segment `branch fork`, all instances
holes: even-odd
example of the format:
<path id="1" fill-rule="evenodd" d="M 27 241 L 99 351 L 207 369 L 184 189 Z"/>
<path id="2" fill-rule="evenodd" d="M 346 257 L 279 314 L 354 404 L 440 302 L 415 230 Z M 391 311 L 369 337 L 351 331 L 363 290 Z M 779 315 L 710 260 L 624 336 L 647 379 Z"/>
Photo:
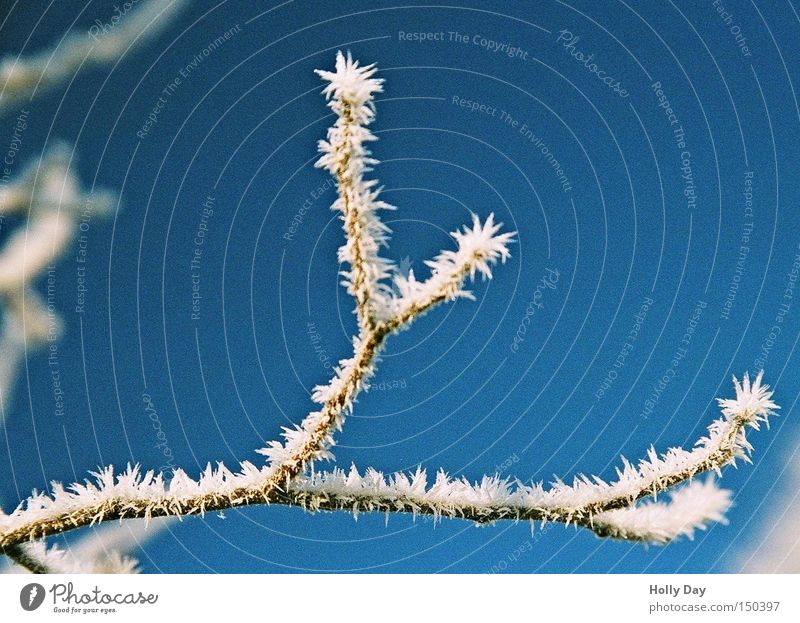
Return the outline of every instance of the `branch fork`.
<path id="1" fill-rule="evenodd" d="M 367 127 L 375 118 L 374 94 L 382 92 L 383 80 L 374 77 L 375 65 L 364 66 L 339 52 L 334 70 L 316 72 L 328 83 L 323 91 L 337 120 L 319 144 L 321 156 L 316 165 L 329 171 L 337 182 L 338 198 L 331 208 L 340 212 L 346 241 L 338 251 L 344 285 L 354 300 L 359 332 L 353 338 L 353 355 L 340 361 L 329 383 L 315 387 L 311 398 L 319 406 L 296 427 L 283 429 L 282 438 L 257 451 L 267 459 L 260 468 L 245 460 L 236 473 L 221 464 L 209 466 L 196 481 L 177 469 L 168 485 L 162 475 L 132 467 L 117 475 L 112 465 L 94 474 L 94 480 L 66 486 L 54 482 L 51 494 L 33 494 L 9 515 L 0 515 L 0 548 L 33 570 L 38 570 L 29 542 L 85 526 L 114 519 L 191 515 L 254 504 L 283 504 L 317 510 L 426 514 L 437 518 L 462 518 L 482 524 L 503 520 L 555 522 L 587 528 L 599 536 L 662 544 L 723 519 L 731 503 L 730 493 L 718 488 L 714 479 L 696 480 L 702 472 L 716 472 L 739 459 L 748 460 L 752 449 L 745 435 L 746 428 L 758 428 L 777 408 L 760 372 L 752 382 L 747 374 L 734 382 L 736 398 L 719 400 L 722 414 L 690 451 L 673 447 L 660 456 L 653 448 L 636 465 L 623 458 L 612 483 L 593 476 L 577 475 L 572 483 L 530 484 L 487 476 L 475 483 L 450 477 L 441 470 L 430 483 L 424 470 L 387 476 L 373 469 L 323 472 L 313 471 L 315 461 L 332 458 L 331 449 L 359 393 L 368 387 L 385 340 L 440 303 L 474 296 L 464 288 L 467 280 L 492 278 L 492 265 L 508 260 L 515 233 L 502 231 L 492 214 L 483 221 L 475 214 L 470 224 L 452 233 L 455 249 L 444 251 L 426 263 L 431 276 L 419 282 L 412 272 L 403 276 L 380 253 L 391 232 L 377 214 L 394 207 L 381 200 L 377 181 L 365 177 L 376 163 L 366 145 L 376 138 Z M 656 495 L 682 484 L 667 501 L 655 501 Z"/>

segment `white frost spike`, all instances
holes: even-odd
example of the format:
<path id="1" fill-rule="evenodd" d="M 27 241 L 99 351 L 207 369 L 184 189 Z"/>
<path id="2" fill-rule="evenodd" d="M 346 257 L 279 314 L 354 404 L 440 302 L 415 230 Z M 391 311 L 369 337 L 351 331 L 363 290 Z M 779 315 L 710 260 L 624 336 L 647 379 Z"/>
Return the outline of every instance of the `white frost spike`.
<path id="1" fill-rule="evenodd" d="M 399 295 L 392 301 L 393 313 L 399 317 L 414 314 L 429 307 L 431 302 L 441 299 L 450 300 L 460 297 L 473 299 L 472 293 L 461 289 L 466 276 L 473 280 L 477 273 L 485 279 L 492 277 L 491 265 L 498 261 L 505 262 L 510 256 L 509 246 L 514 240 L 515 232 L 498 233 L 503 224 L 494 222 L 494 214 L 490 214 L 483 225 L 477 215 L 472 214 L 472 227 L 464 226 L 463 231 L 456 231 L 451 234 L 458 245 L 455 251 L 443 251 L 433 259 L 425 262 L 431 270 L 431 276 L 424 282 L 418 282 L 411 271 L 408 276 L 395 275 L 395 291 Z"/>
<path id="2" fill-rule="evenodd" d="M 457 231 L 452 234 L 458 244 L 458 255 L 474 258 L 469 269 L 470 278 L 474 278 L 477 271 L 485 278 L 492 278 L 490 264 L 494 263 L 499 259 L 503 262 L 511 256 L 507 245 L 514 240 L 514 233 L 506 233 L 497 235 L 503 223 L 494 224 L 494 215 L 492 212 L 482 226 L 477 215 L 472 214 L 473 228 L 465 226 L 463 231 Z M 436 268 L 438 264 L 434 261 L 432 268 Z"/>
<path id="3" fill-rule="evenodd" d="M 752 384 L 749 375 L 745 374 L 741 383 L 734 377 L 733 379 L 736 395 L 736 399 L 717 399 L 723 414 L 729 418 L 746 414 L 752 426 L 758 430 L 758 422 L 767 422 L 767 415 L 780 408 L 771 400 L 772 393 L 768 385 L 762 384 L 763 371 L 759 371 Z"/>
<path id="4" fill-rule="evenodd" d="M 348 51 L 347 57 L 338 51 L 335 66 L 335 71 L 316 70 L 317 74 L 324 80 L 330 82 L 323 91 L 327 99 L 332 99 L 331 108 L 338 114 L 344 104 L 353 106 L 352 113 L 358 125 L 367 125 L 374 117 L 374 110 L 373 95 L 382 91 L 383 80 L 371 77 L 377 72 L 375 64 L 359 67 L 358 61 L 354 61 Z"/>

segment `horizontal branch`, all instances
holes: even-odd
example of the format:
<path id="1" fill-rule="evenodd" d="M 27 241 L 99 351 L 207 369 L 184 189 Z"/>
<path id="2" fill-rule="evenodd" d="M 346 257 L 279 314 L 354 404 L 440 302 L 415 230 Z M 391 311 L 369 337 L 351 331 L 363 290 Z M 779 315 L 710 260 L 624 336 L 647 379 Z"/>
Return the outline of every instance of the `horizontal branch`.
<path id="1" fill-rule="evenodd" d="M 10 514 L 0 517 L 0 547 L 4 548 L 108 519 L 198 514 L 254 504 L 280 503 L 302 506 L 310 510 L 334 510 L 396 512 L 402 511 L 444 517 L 459 517 L 482 523 L 506 520 L 554 521 L 585 527 L 605 536 L 635 538 L 629 516 L 607 513 L 630 508 L 638 500 L 652 496 L 707 471 L 716 471 L 740 458 L 747 460 L 752 449 L 744 434 L 747 427 L 758 428 L 777 407 L 760 375 L 752 383 L 746 374 L 742 383 L 735 380 L 736 399 L 719 400 L 723 415 L 708 427 L 708 435 L 700 439 L 691 451 L 673 447 L 660 457 L 653 449 L 635 466 L 625 459 L 615 481 L 609 484 L 596 477 L 577 476 L 571 486 L 559 481 L 546 489 L 541 483 L 527 486 L 488 475 L 474 485 L 463 479 L 453 480 L 441 472 L 429 488 L 424 470 L 410 476 L 399 474 L 387 478 L 371 469 L 363 476 L 339 471 L 317 474 L 291 482 L 283 489 L 264 490 L 264 482 L 272 476 L 270 467 L 258 468 L 248 462 L 241 463 L 241 472 L 235 475 L 222 464 L 215 470 L 209 465 L 197 482 L 178 469 L 168 486 L 161 474 L 141 473 L 137 466 L 115 477 L 112 466 L 95 475 L 97 481 L 71 485 L 68 489 L 54 483 L 52 495 L 36 494 Z M 722 498 L 717 498 L 717 504 L 704 511 L 709 518 L 724 511 Z"/>
<path id="2" fill-rule="evenodd" d="M 705 481 L 694 480 L 671 493 L 671 502 L 651 502 L 598 513 L 590 521 L 574 520 L 560 509 L 535 506 L 530 491 L 523 487 L 510 490 L 508 481 L 488 476 L 475 485 L 465 480 L 450 480 L 444 472 L 438 473 L 435 481 L 428 488 L 425 473 L 419 469 L 414 475 L 395 474 L 387 481 L 382 474 L 370 469 L 362 477 L 353 466 L 349 473 L 338 471 L 316 475 L 310 480 L 295 484 L 275 501 L 283 504 L 302 507 L 309 511 L 347 511 L 357 515 L 364 512 L 403 513 L 432 516 L 436 519 L 447 518 L 464 519 L 483 524 L 504 520 L 572 523 L 591 530 L 599 536 L 661 544 L 680 536 L 691 537 L 696 529 L 702 529 L 710 521 L 724 521 L 724 514 L 730 506 L 730 492 L 718 488 L 711 477 Z"/>

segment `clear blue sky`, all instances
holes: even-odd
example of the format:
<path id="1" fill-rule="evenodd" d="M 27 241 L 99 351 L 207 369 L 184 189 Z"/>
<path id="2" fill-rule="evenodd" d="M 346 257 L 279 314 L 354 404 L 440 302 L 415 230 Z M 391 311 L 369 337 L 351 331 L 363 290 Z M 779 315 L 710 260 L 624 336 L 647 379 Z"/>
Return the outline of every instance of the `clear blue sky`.
<path id="1" fill-rule="evenodd" d="M 450 244 L 446 233 L 477 214 L 494 213 L 520 236 L 511 261 L 475 289 L 478 300 L 442 307 L 390 341 L 372 391 L 362 397 L 339 440 L 336 463 L 394 471 L 423 466 L 473 477 L 496 471 L 528 481 L 590 472 L 611 478 L 620 453 L 635 459 L 649 446 L 689 445 L 718 413 L 712 399 L 731 394 L 730 376 L 763 367 L 784 411 L 771 430 L 753 434 L 755 465 L 727 471 L 724 483 L 736 492 L 729 525 L 716 525 L 695 540 L 647 549 L 556 526 L 532 534 L 528 524 L 476 527 L 464 522 L 377 516 L 309 515 L 297 509 L 257 507 L 186 521 L 138 551 L 146 572 L 292 572 L 297 571 L 484 572 L 501 567 L 508 572 L 717 572 L 737 569 L 739 553 L 757 541 L 762 521 L 779 508 L 783 465 L 796 444 L 798 297 L 783 296 L 798 248 L 798 20 L 789 5 L 725 0 L 731 23 L 709 3 L 463 2 L 456 7 L 423 7 L 404 2 L 283 2 L 196 2 L 154 40 L 130 50 L 116 66 L 80 70 L 72 82 L 33 101 L 18 162 L 35 157 L 56 138 L 75 141 L 85 184 L 120 189 L 123 206 L 115 218 L 89 224 L 86 305 L 77 313 L 77 257 L 71 252 L 57 268 L 57 289 L 67 333 L 59 345 L 66 404 L 63 416 L 55 415 L 46 355 L 33 354 L 0 438 L 0 498 L 7 506 L 52 480 L 72 480 L 101 464 L 161 466 L 166 455 L 194 475 L 209 461 L 260 460 L 253 450 L 308 413 L 310 388 L 328 378 L 324 360 L 346 356 L 355 325 L 351 302 L 337 282 L 336 250 L 342 239 L 325 173 L 313 167 L 317 143 L 331 122 L 314 68 L 331 68 L 337 48 L 380 66 L 387 85 L 378 102 L 376 172 L 397 211 L 387 216 L 395 233 L 387 256 L 425 276 L 424 260 Z M 110 3 L 76 4 L 33 2 L 14 7 L 0 34 L 2 53 L 33 52 L 49 45 L 71 27 L 85 30 L 114 14 Z M 761 354 L 783 303 L 789 303 L 776 340 Z M 2 135 L 11 140 L 15 114 L 2 116 Z M 527 308 L 533 311 L 529 328 L 519 333 Z M 156 411 L 162 444 L 146 409 Z M 209 51 L 213 41 L 230 30 L 229 38 Z M 202 298 L 193 310 L 193 284 Z"/>

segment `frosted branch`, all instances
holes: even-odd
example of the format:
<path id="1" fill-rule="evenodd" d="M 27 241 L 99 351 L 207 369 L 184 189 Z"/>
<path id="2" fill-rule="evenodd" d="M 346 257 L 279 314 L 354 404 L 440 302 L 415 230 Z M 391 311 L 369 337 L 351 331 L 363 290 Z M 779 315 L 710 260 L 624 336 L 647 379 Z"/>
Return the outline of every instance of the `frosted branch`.
<path id="1" fill-rule="evenodd" d="M 486 475 L 477 484 L 439 472 L 430 483 L 424 471 L 386 476 L 372 469 L 306 473 L 315 460 L 331 458 L 335 430 L 340 430 L 360 391 L 367 388 L 387 336 L 401 330 L 439 303 L 472 296 L 464 283 L 477 277 L 490 278 L 492 265 L 507 260 L 514 233 L 502 233 L 492 214 L 483 222 L 474 214 L 471 224 L 452 233 L 455 249 L 443 251 L 427 263 L 431 276 L 418 282 L 413 274 L 394 277 L 394 290 L 388 284 L 394 268 L 379 252 L 391 233 L 378 216 L 380 210 L 393 208 L 381 200 L 377 181 L 364 178 L 376 162 L 365 145 L 376 138 L 366 127 L 375 119 L 374 95 L 383 89 L 372 65 L 364 67 L 339 52 L 334 72 L 317 71 L 328 84 L 324 91 L 336 120 L 319 146 L 322 155 L 317 164 L 334 175 L 339 197 L 332 207 L 341 213 L 346 239 L 339 252 L 346 289 L 354 298 L 359 330 L 353 341 L 353 356 L 341 360 L 329 383 L 315 387 L 311 398 L 318 406 L 296 428 L 284 428 L 281 439 L 257 451 L 268 459 L 263 467 L 244 461 L 234 473 L 221 463 L 193 479 L 178 468 L 168 481 L 163 474 L 132 467 L 118 474 L 112 465 L 102 469 L 90 480 L 66 486 L 52 482 L 51 493 L 34 493 L 9 515 L 0 514 L 0 550 L 30 569 L 44 571 L 78 569 L 92 554 L 68 562 L 63 552 L 32 541 L 108 520 L 196 515 L 255 504 L 285 504 L 313 511 L 404 512 L 488 523 L 502 520 L 556 522 L 584 527 L 602 536 L 657 543 L 692 534 L 712 521 L 723 521 L 731 497 L 710 479 L 700 483 L 695 476 L 748 458 L 752 449 L 745 435 L 747 428 L 758 428 L 776 408 L 760 373 L 752 383 L 746 374 L 741 383 L 734 379 L 736 398 L 719 400 L 722 414 L 692 449 L 672 448 L 660 456 L 653 448 L 635 465 L 624 458 L 613 482 L 579 474 L 571 483 L 531 484 Z M 12 363 L 20 361 L 26 344 L 44 339 L 56 324 L 41 300 L 28 286 L 29 277 L 42 271 L 66 246 L 74 235 L 76 216 L 87 205 L 76 178 L 70 174 L 66 150 L 55 151 L 39 169 L 29 168 L 18 182 L 4 189 L 2 211 L 27 211 L 27 228 L 13 234 L 0 253 L 0 300 L 8 307 L 1 345 Z M 134 17 L 100 48 L 82 52 L 96 59 L 117 55 L 132 41 L 136 23 Z M 0 67 L 8 85 L 27 85 L 30 80 L 47 87 L 46 64 L 34 72 L 16 63 Z M 16 363 L 5 372 L 0 368 L 0 397 L 5 398 L 4 377 L 10 377 Z M 130 570 L 131 564 L 120 557 L 109 563 L 113 568 Z M 669 501 L 651 499 L 677 485 Z M 9 94 L 28 93 L 21 87 L 0 99 L 0 107 L 9 104 Z M 66 48 L 83 45 L 68 37 Z M 135 18 L 145 19 L 145 8 Z M 100 203 L 111 205 L 110 195 Z"/>
<path id="2" fill-rule="evenodd" d="M 136 573 L 138 561 L 113 550 L 106 556 L 98 560 L 79 556 L 56 545 L 49 547 L 40 540 L 32 543 L 19 546 L 9 556 L 19 567 L 9 569 L 8 573 L 25 570 L 31 573 L 42 574 L 105 573 L 127 574 Z"/>
<path id="3" fill-rule="evenodd" d="M 378 211 L 392 207 L 379 200 L 375 181 L 365 181 L 364 174 L 375 162 L 364 144 L 376 138 L 366 127 L 375 117 L 373 95 L 382 90 L 382 80 L 373 77 L 376 70 L 373 65 L 364 67 L 339 52 L 336 57 L 336 72 L 316 71 L 329 85 L 323 90 L 337 118 L 325 141 L 320 141 L 319 148 L 323 155 L 316 164 L 330 171 L 336 178 L 339 197 L 332 208 L 342 212 L 346 242 L 339 250 L 339 259 L 351 267 L 344 273 L 346 289 L 355 299 L 360 332 L 353 339 L 353 356 L 340 361 L 329 384 L 316 386 L 311 398 L 322 407 L 310 413 L 299 426 L 283 429 L 284 442 L 274 441 L 258 452 L 268 457 L 272 477 L 261 489 L 262 498 L 267 499 L 271 491 L 282 487 L 315 460 L 333 458 L 330 449 L 334 444 L 334 432 L 340 429 L 359 392 L 366 388 L 375 370 L 375 364 L 387 336 L 404 328 L 417 317 L 438 303 L 468 294 L 461 290 L 465 280 L 479 273 L 485 278 L 491 277 L 490 264 L 509 258 L 508 245 L 514 240 L 511 233 L 498 234 L 501 224 L 495 224 L 491 214 L 484 225 L 473 214 L 473 227 L 452 233 L 458 248 L 454 251 L 444 251 L 434 260 L 428 263 L 432 271 L 430 279 L 423 284 L 409 281 L 399 282 L 403 296 L 395 299 L 386 281 L 393 272 L 391 264 L 379 256 L 379 247 L 387 243 L 390 231 L 378 218 Z"/>
<path id="4" fill-rule="evenodd" d="M 372 158 L 365 144 L 377 138 L 366 128 L 375 118 L 374 94 L 382 91 L 383 80 L 372 77 L 376 71 L 374 64 L 362 67 L 348 55 L 338 52 L 335 72 L 317 70 L 318 75 L 329 83 L 323 91 L 336 118 L 334 125 L 328 129 L 327 140 L 319 141 L 319 149 L 322 155 L 315 165 L 331 172 L 336 180 L 338 198 L 331 208 L 341 212 L 346 241 L 339 249 L 339 261 L 350 266 L 343 273 L 345 286 L 356 302 L 356 311 L 362 336 L 375 328 L 378 318 L 382 316 L 391 293 L 385 282 L 393 272 L 392 263 L 379 255 L 379 248 L 388 242 L 389 229 L 377 216 L 378 210 L 394 208 L 379 199 L 380 191 L 375 180 L 365 180 L 364 175 L 378 161 Z"/>
<path id="5" fill-rule="evenodd" d="M 464 226 L 463 230 L 450 233 L 457 245 L 456 251 L 447 250 L 442 252 L 432 260 L 426 261 L 426 265 L 431 269 L 431 275 L 425 282 L 418 282 L 411 270 L 407 276 L 395 275 L 395 288 L 399 294 L 391 302 L 393 313 L 389 322 L 400 326 L 423 314 L 438 303 L 459 298 L 474 298 L 471 292 L 462 289 L 466 278 L 474 279 L 478 273 L 485 279 L 492 278 L 491 265 L 499 260 L 503 262 L 511 256 L 507 246 L 514 241 L 514 232 L 498 234 L 502 224 L 495 224 L 492 213 L 482 225 L 477 215 L 472 215 L 472 227 Z"/>
<path id="6" fill-rule="evenodd" d="M 260 469 L 245 461 L 236 475 L 220 463 L 216 469 L 209 466 L 197 481 L 178 469 L 168 487 L 161 475 L 132 468 L 116 476 L 111 466 L 96 475 L 96 481 L 63 486 L 53 482 L 53 495 L 35 494 L 8 516 L 0 517 L 0 546 L 5 548 L 107 519 L 195 514 L 260 503 L 296 504 L 311 510 L 346 510 L 352 512 L 401 512 L 467 519 L 479 523 L 507 520 L 550 521 L 581 526 L 605 536 L 662 543 L 721 517 L 729 502 L 727 492 L 717 490 L 712 482 L 701 486 L 691 480 L 700 473 L 720 470 L 738 459 L 749 460 L 751 447 L 744 434 L 748 427 L 757 429 L 777 407 L 770 399 L 771 394 L 759 375 L 752 383 L 746 374 L 741 384 L 735 380 L 736 398 L 719 400 L 723 412 L 691 450 L 672 448 L 660 456 L 653 449 L 636 465 L 624 459 L 614 482 L 607 483 L 595 476 L 578 475 L 570 486 L 559 481 L 546 488 L 541 482 L 529 486 L 488 475 L 474 485 L 465 479 L 452 479 L 440 471 L 430 485 L 423 469 L 411 475 L 397 474 L 388 477 L 371 469 L 362 475 L 356 470 L 319 473 L 289 482 L 285 489 L 265 488 L 273 474 L 269 466 Z M 654 504 L 633 505 L 683 482 L 690 483 L 685 491 L 676 493 L 668 506 Z"/>
<path id="7" fill-rule="evenodd" d="M 680 537 L 692 538 L 696 530 L 703 529 L 712 522 L 727 523 L 725 514 L 731 505 L 731 492 L 717 487 L 712 477 L 704 481 L 694 480 L 670 493 L 670 502 L 645 502 L 633 507 L 605 512 L 593 517 L 592 530 L 599 535 L 620 539 L 641 541 L 658 544 L 663 544 Z"/>
<path id="8" fill-rule="evenodd" d="M 330 83 L 325 92 L 338 119 L 320 148 L 323 153 L 319 165 L 330 169 L 338 179 L 340 199 L 333 206 L 344 214 L 346 240 L 339 257 L 351 265 L 345 276 L 348 290 L 355 297 L 361 331 L 353 340 L 353 357 L 341 360 L 330 383 L 316 387 L 311 398 L 322 407 L 308 415 L 296 428 L 284 428 L 283 441 L 275 441 L 258 451 L 269 459 L 261 469 L 246 462 L 237 476 L 221 466 L 216 472 L 210 469 L 196 482 L 179 469 L 166 490 L 162 476 L 131 470 L 115 478 L 112 466 L 101 472 L 97 484 L 76 485 L 67 492 L 57 484 L 53 500 L 63 500 L 70 507 L 83 495 L 101 497 L 95 501 L 104 508 L 96 515 L 80 504 L 75 517 L 50 518 L 53 529 L 28 531 L 22 542 L 109 517 L 181 515 L 277 499 L 282 491 L 316 459 L 330 458 L 334 432 L 341 427 L 359 392 L 366 387 L 374 372 L 375 362 L 387 336 L 401 329 L 436 303 L 459 296 L 464 280 L 479 273 L 490 277 L 489 264 L 508 257 L 507 244 L 511 242 L 511 234 L 497 235 L 499 228 L 490 216 L 485 226 L 474 216 L 473 228 L 454 233 L 460 251 L 442 253 L 431 266 L 433 273 L 425 292 L 428 298 L 393 315 L 396 305 L 389 303 L 390 289 L 384 282 L 392 272 L 390 264 L 378 256 L 378 248 L 385 243 L 389 232 L 375 213 L 389 206 L 379 200 L 375 182 L 364 180 L 363 175 L 374 162 L 363 144 L 375 138 L 365 127 L 374 117 L 373 93 L 380 91 L 380 80 L 372 78 L 374 67 L 360 68 L 351 58 L 338 54 L 336 72 L 318 72 Z M 33 253 L 21 242 L 14 245 L 7 266 L 5 281 L 9 286 L 24 277 L 26 265 L 42 266 L 43 253 Z M 43 495 L 35 495 L 27 506 L 28 510 L 52 508 Z M 130 494 L 148 491 L 153 503 L 138 498 L 114 497 L 123 490 Z M 24 202 L 24 192 L 9 193 L 9 206 L 13 208 Z M 15 546 L 16 542 L 0 542 L 3 547 Z M 54 220 L 40 224 L 53 226 Z"/>
<path id="9" fill-rule="evenodd" d="M 19 228 L 8 241 L 0 254 L 0 292 L 5 293 L 18 289 L 33 276 L 38 275 L 57 258 L 61 255 L 66 247 L 72 240 L 76 224 L 70 219 L 62 216 L 55 212 L 33 216 L 26 227 Z"/>

